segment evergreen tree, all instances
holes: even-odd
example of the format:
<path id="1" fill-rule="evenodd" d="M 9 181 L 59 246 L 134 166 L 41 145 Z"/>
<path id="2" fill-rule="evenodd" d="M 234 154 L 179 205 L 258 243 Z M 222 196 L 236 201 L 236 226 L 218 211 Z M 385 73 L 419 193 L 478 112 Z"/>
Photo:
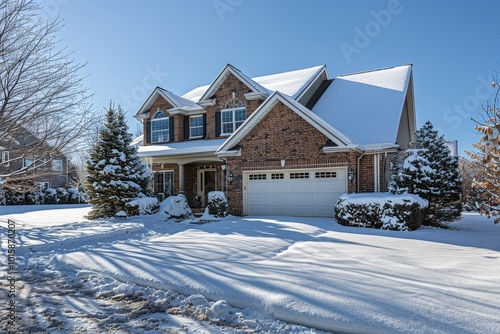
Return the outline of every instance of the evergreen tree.
<path id="1" fill-rule="evenodd" d="M 99 133 L 98 140 L 90 151 L 90 156 L 87 162 L 87 169 L 88 175 L 85 182 L 87 192 L 90 197 L 90 202 L 93 206 L 89 214 L 90 219 L 114 216 L 118 211 L 125 210 L 125 204 L 138 197 L 150 196 L 152 192 L 151 185 L 152 173 L 137 155 L 137 146 L 131 146 L 132 137 L 125 122 L 124 114 L 120 108 L 116 109 L 110 106 L 106 113 L 106 121 Z"/>
<path id="2" fill-rule="evenodd" d="M 473 145 L 477 151 L 475 152 L 468 152 L 471 158 L 472 163 L 474 163 L 478 172 L 473 182 L 473 185 L 481 196 L 476 196 L 475 200 L 479 202 L 481 212 L 489 216 L 499 216 L 494 220 L 495 224 L 500 222 L 500 109 L 498 106 L 498 100 L 500 92 L 500 87 L 498 82 L 493 82 L 492 86 L 497 89 L 493 105 L 490 104 L 484 109 L 485 115 L 482 122 L 476 121 L 477 124 L 475 128 L 481 136 L 479 141 Z"/>
<path id="3" fill-rule="evenodd" d="M 462 207 L 461 197 L 462 193 L 462 182 L 459 167 L 459 160 L 457 156 L 452 156 L 443 136 L 439 136 L 438 131 L 434 129 L 432 123 L 428 121 L 417 131 L 417 148 L 422 149 L 422 155 L 429 163 L 430 168 L 435 171 L 432 177 L 432 191 L 425 197 L 429 202 L 429 211 L 426 224 L 438 226 L 442 223 L 455 221 L 461 217 Z"/>
<path id="4" fill-rule="evenodd" d="M 423 155 L 423 149 L 410 149 L 406 151 L 409 155 L 404 161 L 403 165 L 394 169 L 389 187 L 390 192 L 399 194 L 404 193 L 409 193 L 418 195 L 423 198 L 427 199 L 432 192 L 434 191 L 432 179 L 435 172 L 430 166 L 429 162 Z"/>

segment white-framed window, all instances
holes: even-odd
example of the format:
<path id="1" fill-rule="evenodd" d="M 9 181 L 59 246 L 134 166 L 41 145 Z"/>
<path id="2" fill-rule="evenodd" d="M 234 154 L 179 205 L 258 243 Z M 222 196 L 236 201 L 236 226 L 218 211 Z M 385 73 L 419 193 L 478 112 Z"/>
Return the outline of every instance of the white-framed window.
<path id="1" fill-rule="evenodd" d="M 240 108 L 226 109 L 221 111 L 221 126 L 222 128 L 221 135 L 229 135 L 233 133 L 245 120 L 246 116 L 246 110 L 245 106 Z"/>
<path id="2" fill-rule="evenodd" d="M 166 114 L 162 111 L 158 111 L 153 115 L 153 119 L 151 121 L 151 142 L 164 142 L 169 140 L 169 119 Z"/>
<path id="3" fill-rule="evenodd" d="M 38 186 L 39 184 L 40 190 L 44 190 L 50 188 L 51 185 L 50 182 L 37 182 Z"/>
<path id="4" fill-rule="evenodd" d="M 9 162 L 10 158 L 9 151 L 2 151 L 1 154 L 1 159 L 0 161 L 4 167 L 9 167 Z"/>
<path id="5" fill-rule="evenodd" d="M 53 159 L 52 162 L 52 170 L 58 172 L 62 172 L 63 170 L 63 161 L 60 159 Z"/>
<path id="6" fill-rule="evenodd" d="M 165 198 L 171 195 L 173 195 L 174 187 L 174 171 L 156 171 L 158 172 L 154 172 L 154 192 L 157 194 L 162 194 L 166 197 Z"/>
<path id="7" fill-rule="evenodd" d="M 30 167 L 34 167 L 34 165 L 32 165 L 35 161 L 35 157 L 27 157 L 29 158 L 24 158 L 23 161 L 23 168 L 30 166 Z"/>
<path id="8" fill-rule="evenodd" d="M 189 121 L 190 123 L 190 138 L 195 138 L 202 137 L 203 135 L 203 115 L 199 115 L 201 116 L 194 116 L 190 117 Z"/>

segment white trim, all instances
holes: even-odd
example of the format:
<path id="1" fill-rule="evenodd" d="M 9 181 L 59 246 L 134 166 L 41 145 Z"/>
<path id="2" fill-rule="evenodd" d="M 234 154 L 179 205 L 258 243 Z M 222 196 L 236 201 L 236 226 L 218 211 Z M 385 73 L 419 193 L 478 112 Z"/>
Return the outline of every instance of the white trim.
<path id="1" fill-rule="evenodd" d="M 204 104 L 206 100 L 210 98 L 220 86 L 230 73 L 236 77 L 244 84 L 255 93 L 262 92 L 268 92 L 268 90 L 263 87 L 250 78 L 245 75 L 233 66 L 230 64 L 226 64 L 225 66 L 218 75 L 215 80 L 211 83 L 209 87 L 205 92 L 200 99 L 199 104 Z"/>
<path id="2" fill-rule="evenodd" d="M 157 143 L 168 142 L 170 139 L 170 122 L 169 118 L 165 112 L 160 110 L 159 110 L 154 113 L 154 114 L 150 121 L 151 123 L 150 129 L 146 129 L 151 131 L 151 144 L 153 143 Z M 167 131 L 167 139 L 165 140 L 159 140 L 155 141 L 153 137 L 154 133 L 157 132 L 164 132 L 162 131 Z M 155 122 L 159 122 L 161 121 L 166 121 L 167 125 L 167 129 L 153 130 L 153 126 Z M 160 113 L 161 113 L 165 115 L 165 117 L 161 117 L 155 118 L 155 116 Z"/>
<path id="3" fill-rule="evenodd" d="M 231 108 L 223 109 L 220 111 L 220 115 L 221 119 L 220 121 L 221 131 L 220 136 L 229 136 L 233 133 L 240 127 L 242 126 L 246 119 L 246 107 L 237 107 L 235 108 Z M 233 131 L 231 132 L 224 132 L 224 124 L 230 124 L 230 122 L 223 122 L 223 113 L 227 112 L 225 113 L 231 112 L 232 114 L 232 121 Z M 237 128 L 236 124 L 237 122 L 236 119 L 236 111 L 238 111 L 239 110 L 244 110 L 245 114 L 245 118 Z M 238 123 L 240 122 L 239 120 Z"/>
<path id="4" fill-rule="evenodd" d="M 328 80 L 328 75 L 326 67 L 326 65 L 323 65 L 321 69 L 319 69 L 317 73 L 311 78 L 310 78 L 309 82 L 305 85 L 300 93 L 295 99 L 295 100 L 299 101 L 308 90 L 312 84 L 316 81 L 317 78 L 321 76 L 324 71 Z"/>

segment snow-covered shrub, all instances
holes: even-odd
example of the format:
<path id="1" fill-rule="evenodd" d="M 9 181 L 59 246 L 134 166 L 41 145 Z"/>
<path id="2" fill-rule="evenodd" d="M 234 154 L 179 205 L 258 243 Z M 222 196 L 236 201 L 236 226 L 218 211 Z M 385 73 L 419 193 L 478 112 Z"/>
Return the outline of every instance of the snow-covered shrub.
<path id="1" fill-rule="evenodd" d="M 159 212 L 160 206 L 157 197 L 140 197 L 142 198 L 137 198 L 131 201 L 125 205 L 126 212 L 128 216 L 145 215 L 153 214 Z"/>
<path id="2" fill-rule="evenodd" d="M 0 205 L 6 205 L 6 203 L 5 190 L 1 184 L 0 186 Z"/>
<path id="3" fill-rule="evenodd" d="M 228 203 L 224 193 L 220 191 L 213 191 L 208 193 L 208 213 L 216 217 L 226 217 L 228 214 Z"/>
<path id="4" fill-rule="evenodd" d="M 184 219 L 190 219 L 194 217 L 191 209 L 188 204 L 186 197 L 182 194 L 179 194 L 175 196 L 170 196 L 163 201 L 160 205 L 160 209 L 167 215 L 167 219 L 169 218 Z"/>
<path id="5" fill-rule="evenodd" d="M 17 192 L 14 190 L 10 189 L 6 189 L 5 192 L 5 199 L 6 205 L 24 205 L 25 203 L 25 198 L 24 193 Z"/>
<path id="6" fill-rule="evenodd" d="M 56 189 L 57 203 L 60 204 L 67 204 L 68 202 L 69 196 L 70 196 L 67 190 L 61 187 L 60 187 Z"/>
<path id="7" fill-rule="evenodd" d="M 342 225 L 351 226 L 378 228 L 396 230 L 415 230 L 420 226 L 425 217 L 428 202 L 416 195 L 408 194 L 404 194 L 396 195 L 388 193 L 381 193 L 373 194 L 363 193 L 361 194 L 353 194 L 341 196 L 335 206 L 335 213 L 337 221 Z"/>
<path id="8" fill-rule="evenodd" d="M 43 203 L 43 193 L 42 193 L 38 190 L 32 190 L 25 193 L 25 204 L 27 205 L 31 205 Z"/>
<path id="9" fill-rule="evenodd" d="M 50 188 L 48 188 L 43 191 L 44 200 L 44 204 L 57 204 L 58 202 L 56 189 Z"/>
<path id="10" fill-rule="evenodd" d="M 68 188 L 67 190 L 68 194 L 68 198 L 67 203 L 70 204 L 79 204 L 81 200 L 81 198 L 79 190 L 75 188 Z"/>

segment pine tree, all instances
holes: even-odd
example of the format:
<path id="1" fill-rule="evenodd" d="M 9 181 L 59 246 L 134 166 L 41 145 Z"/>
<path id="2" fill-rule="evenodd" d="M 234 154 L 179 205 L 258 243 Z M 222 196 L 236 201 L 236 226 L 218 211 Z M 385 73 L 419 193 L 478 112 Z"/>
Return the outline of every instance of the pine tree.
<path id="1" fill-rule="evenodd" d="M 403 165 L 394 169 L 389 187 L 390 192 L 399 194 L 404 193 L 416 194 L 425 199 L 434 191 L 432 179 L 435 172 L 430 166 L 429 162 L 423 155 L 424 149 L 410 149 L 406 151 L 409 155 L 404 161 Z"/>
<path id="2" fill-rule="evenodd" d="M 500 109 L 498 106 L 498 100 L 500 92 L 500 87 L 498 82 L 493 82 L 492 86 L 497 89 L 493 104 L 488 104 L 484 110 L 485 114 L 482 122 L 476 121 L 477 124 L 475 128 L 481 136 L 479 141 L 473 145 L 478 150 L 475 152 L 466 152 L 470 155 L 472 163 L 474 163 L 478 172 L 472 186 L 476 187 L 481 196 L 474 198 L 479 202 L 481 209 L 481 213 L 485 213 L 488 217 L 495 216 L 499 216 L 493 221 L 500 224 Z"/>
<path id="3" fill-rule="evenodd" d="M 455 221 L 461 217 L 462 207 L 461 197 L 462 193 L 462 182 L 459 169 L 459 160 L 457 156 L 452 156 L 443 136 L 439 136 L 438 131 L 435 130 L 431 122 L 427 121 L 417 132 L 417 148 L 422 149 L 422 155 L 429 163 L 430 168 L 435 171 L 432 177 L 432 191 L 425 197 L 429 202 L 429 209 L 426 223 L 430 225 L 438 226 L 443 223 Z"/>
<path id="4" fill-rule="evenodd" d="M 137 146 L 131 146 L 132 136 L 127 132 L 129 128 L 126 124 L 124 114 L 120 108 L 115 109 L 111 105 L 106 114 L 106 121 L 99 133 L 98 139 L 91 151 L 86 167 L 88 174 L 85 183 L 87 191 L 90 196 L 90 202 L 93 206 L 89 214 L 89 218 L 113 217 L 118 211 L 125 211 L 125 205 L 135 198 L 152 195 L 151 183 L 153 174 L 137 155 Z"/>

